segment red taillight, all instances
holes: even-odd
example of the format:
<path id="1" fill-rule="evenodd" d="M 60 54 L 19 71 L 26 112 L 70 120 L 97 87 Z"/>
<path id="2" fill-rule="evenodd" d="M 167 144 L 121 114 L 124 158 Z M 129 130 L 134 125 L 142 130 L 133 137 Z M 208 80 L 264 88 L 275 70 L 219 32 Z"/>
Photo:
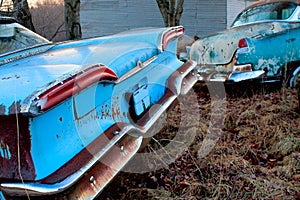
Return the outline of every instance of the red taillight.
<path id="1" fill-rule="evenodd" d="M 170 30 L 169 30 L 163 34 L 162 41 L 162 50 L 165 50 L 166 49 L 169 42 L 175 39 L 184 34 L 184 28 L 182 27 L 176 27 L 174 28 Z"/>
<path id="2" fill-rule="evenodd" d="M 241 48 L 247 47 L 248 46 L 247 41 L 244 37 L 243 39 L 240 39 L 238 43 L 238 47 Z"/>
<path id="3" fill-rule="evenodd" d="M 39 95 L 40 106 L 42 111 L 45 111 L 68 98 L 84 89 L 91 85 L 100 81 L 106 80 L 110 81 L 117 80 L 117 75 L 111 69 L 106 66 L 102 65 L 96 65 L 86 69 L 79 73 L 63 81 L 56 85 Z"/>

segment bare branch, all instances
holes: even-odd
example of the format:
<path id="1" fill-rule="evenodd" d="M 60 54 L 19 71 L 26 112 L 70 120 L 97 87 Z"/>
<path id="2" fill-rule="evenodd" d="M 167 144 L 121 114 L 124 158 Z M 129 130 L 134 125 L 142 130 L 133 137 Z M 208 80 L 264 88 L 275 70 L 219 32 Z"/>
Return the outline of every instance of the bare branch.
<path id="1" fill-rule="evenodd" d="M 55 32 L 50 39 L 51 40 L 53 40 L 59 32 L 59 31 L 61 28 L 65 23 L 63 22 L 56 30 Z"/>

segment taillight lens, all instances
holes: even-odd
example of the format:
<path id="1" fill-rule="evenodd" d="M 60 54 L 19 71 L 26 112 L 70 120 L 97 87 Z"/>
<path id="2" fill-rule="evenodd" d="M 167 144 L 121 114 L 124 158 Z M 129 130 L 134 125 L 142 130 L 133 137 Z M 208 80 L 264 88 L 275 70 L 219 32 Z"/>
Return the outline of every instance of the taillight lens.
<path id="1" fill-rule="evenodd" d="M 166 49 L 169 42 L 183 35 L 184 33 L 184 28 L 182 27 L 174 27 L 173 29 L 169 30 L 163 34 L 162 41 L 162 50 L 165 50 Z"/>
<path id="2" fill-rule="evenodd" d="M 247 41 L 244 37 L 243 39 L 240 39 L 238 43 L 238 47 L 241 48 L 247 47 L 248 46 Z"/>
<path id="3" fill-rule="evenodd" d="M 91 85 L 100 81 L 104 81 L 105 80 L 110 81 L 117 80 L 117 75 L 111 69 L 106 66 L 102 65 L 96 65 L 86 69 L 79 73 L 67 79 L 52 87 L 38 96 L 40 109 L 43 111 L 45 111 L 63 101 Z"/>

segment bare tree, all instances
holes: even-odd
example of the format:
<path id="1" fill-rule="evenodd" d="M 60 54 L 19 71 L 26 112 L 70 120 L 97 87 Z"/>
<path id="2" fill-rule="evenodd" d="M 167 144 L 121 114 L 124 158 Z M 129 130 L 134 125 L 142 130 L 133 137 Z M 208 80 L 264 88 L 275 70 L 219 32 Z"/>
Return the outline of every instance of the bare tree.
<path id="1" fill-rule="evenodd" d="M 13 2 L 13 12 L 12 16 L 21 24 L 33 31 L 35 31 L 34 24 L 33 26 L 32 20 L 31 13 L 30 13 L 28 4 L 27 0 L 12 0 Z"/>
<path id="2" fill-rule="evenodd" d="M 82 38 L 82 34 L 80 22 L 80 0 L 64 0 L 65 6 L 65 22 L 67 38 L 73 40 Z"/>
<path id="3" fill-rule="evenodd" d="M 184 0 L 156 0 L 158 6 L 162 15 L 164 21 L 165 27 L 174 26 L 180 25 L 180 20 L 183 12 L 183 8 Z M 177 7 L 176 5 L 177 2 Z"/>
<path id="4" fill-rule="evenodd" d="M 41 35 L 48 39 L 56 42 L 58 41 L 62 41 L 66 40 L 65 22 L 64 11 L 64 0 L 39 0 L 30 9 L 32 17 L 33 23 L 36 29 L 36 32 Z"/>

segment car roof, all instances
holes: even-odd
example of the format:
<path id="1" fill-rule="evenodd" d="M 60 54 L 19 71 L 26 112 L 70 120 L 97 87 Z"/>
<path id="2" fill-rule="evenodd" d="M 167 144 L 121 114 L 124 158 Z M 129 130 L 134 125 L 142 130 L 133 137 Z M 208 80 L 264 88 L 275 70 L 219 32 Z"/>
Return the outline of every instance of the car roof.
<path id="1" fill-rule="evenodd" d="M 9 24 L 17 22 L 16 21 L 14 18 L 10 17 L 0 16 L 0 24 Z"/>
<path id="2" fill-rule="evenodd" d="M 300 0 L 262 0 L 258 1 L 245 8 L 244 11 L 254 7 L 261 6 L 261 5 L 274 3 L 281 2 L 286 2 L 293 3 L 299 5 L 300 5 Z"/>

